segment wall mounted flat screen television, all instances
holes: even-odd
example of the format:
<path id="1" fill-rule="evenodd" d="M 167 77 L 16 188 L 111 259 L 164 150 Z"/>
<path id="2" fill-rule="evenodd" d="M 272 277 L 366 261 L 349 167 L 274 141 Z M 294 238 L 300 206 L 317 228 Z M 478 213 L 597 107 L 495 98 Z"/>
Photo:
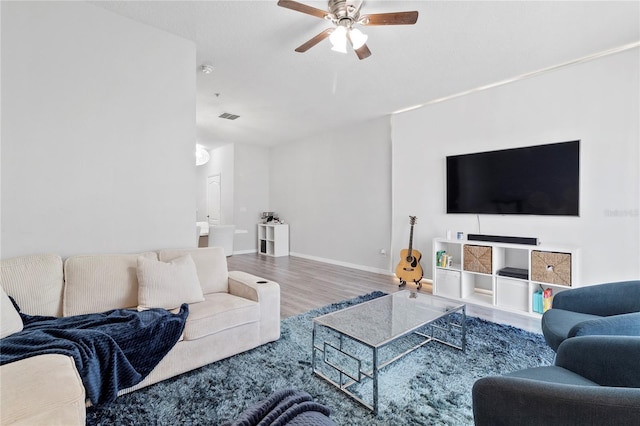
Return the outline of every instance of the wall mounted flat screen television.
<path id="1" fill-rule="evenodd" d="M 448 213 L 539 215 L 579 216 L 579 175 L 580 141 L 566 142 L 462 155 L 448 156 L 446 160 L 446 208 Z"/>

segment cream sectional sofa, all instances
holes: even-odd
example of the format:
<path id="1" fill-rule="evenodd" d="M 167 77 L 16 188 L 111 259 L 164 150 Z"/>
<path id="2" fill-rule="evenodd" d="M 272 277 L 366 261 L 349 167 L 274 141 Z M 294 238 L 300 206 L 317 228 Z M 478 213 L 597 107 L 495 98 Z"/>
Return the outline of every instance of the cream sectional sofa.
<path id="1" fill-rule="evenodd" d="M 198 302 L 189 303 L 189 315 L 181 339 L 142 382 L 133 387 L 121 390 L 118 395 L 132 391 L 278 339 L 280 335 L 280 291 L 277 283 L 242 272 L 228 270 L 223 248 L 176 249 L 136 254 L 96 255 L 78 255 L 62 260 L 58 255 L 37 255 L 1 260 L 1 286 L 8 296 L 12 296 L 22 311 L 27 314 L 61 317 L 100 312 L 122 308 L 140 308 L 139 291 L 140 258 L 170 264 L 179 258 L 189 258 L 193 261 L 202 292 Z M 72 358 L 61 355 L 39 355 L 0 366 L 1 424 L 85 424 L 85 392 Z"/>

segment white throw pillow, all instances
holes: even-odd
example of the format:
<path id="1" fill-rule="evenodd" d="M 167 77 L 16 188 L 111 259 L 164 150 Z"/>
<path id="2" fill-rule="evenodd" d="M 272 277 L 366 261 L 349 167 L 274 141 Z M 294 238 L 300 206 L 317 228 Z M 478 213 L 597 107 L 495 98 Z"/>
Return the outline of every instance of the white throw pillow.
<path id="1" fill-rule="evenodd" d="M 163 308 L 169 310 L 177 308 L 184 303 L 192 303 L 204 301 L 202 289 L 198 278 L 195 264 L 190 255 L 185 255 L 167 263 L 141 256 L 137 260 L 138 296 L 138 311 L 154 308 Z"/>
<path id="2" fill-rule="evenodd" d="M 1 308 L 0 338 L 3 338 L 15 333 L 23 330 L 23 323 L 21 318 L 7 294 L 5 293 L 4 289 L 0 288 L 1 294 L 1 299 L 0 310 Z"/>

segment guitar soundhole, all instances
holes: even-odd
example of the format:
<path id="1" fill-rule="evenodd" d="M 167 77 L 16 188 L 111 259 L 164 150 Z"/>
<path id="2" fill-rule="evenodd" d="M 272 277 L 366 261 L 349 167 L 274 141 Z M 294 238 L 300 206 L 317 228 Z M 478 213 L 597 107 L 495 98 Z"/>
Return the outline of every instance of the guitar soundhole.
<path id="1" fill-rule="evenodd" d="M 406 259 L 406 263 L 408 263 L 411 267 L 415 268 L 417 265 L 417 259 L 413 256 L 408 256 Z"/>

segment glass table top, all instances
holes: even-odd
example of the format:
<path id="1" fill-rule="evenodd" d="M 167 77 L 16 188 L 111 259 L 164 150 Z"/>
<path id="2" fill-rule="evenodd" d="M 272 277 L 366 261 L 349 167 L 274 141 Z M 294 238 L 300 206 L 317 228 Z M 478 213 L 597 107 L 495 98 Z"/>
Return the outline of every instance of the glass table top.
<path id="1" fill-rule="evenodd" d="M 312 319 L 315 323 L 328 327 L 368 345 L 374 347 L 381 346 L 401 336 L 417 329 L 464 307 L 464 304 L 453 302 L 433 296 L 419 293 L 408 290 L 404 290 L 381 297 L 338 311 Z"/>

